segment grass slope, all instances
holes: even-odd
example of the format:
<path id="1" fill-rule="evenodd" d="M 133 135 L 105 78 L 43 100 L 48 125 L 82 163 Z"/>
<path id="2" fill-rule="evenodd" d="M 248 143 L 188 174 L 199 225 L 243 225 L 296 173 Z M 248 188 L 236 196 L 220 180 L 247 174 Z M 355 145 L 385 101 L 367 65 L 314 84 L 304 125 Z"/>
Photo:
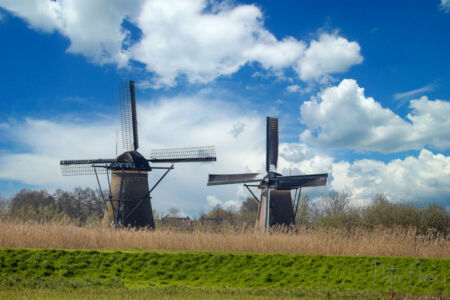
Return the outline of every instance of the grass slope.
<path id="1" fill-rule="evenodd" d="M 102 299 L 109 300 L 118 299 L 122 300 L 129 299 L 158 299 L 162 300 L 166 299 L 177 300 L 195 299 L 222 300 L 226 299 L 235 300 L 239 299 L 254 300 L 265 300 L 274 299 L 278 300 L 311 299 L 381 299 L 392 296 L 392 292 L 388 294 L 379 292 L 370 291 L 338 290 L 316 289 L 280 289 L 258 288 L 249 289 L 231 288 L 198 288 L 182 286 L 168 286 L 166 287 L 155 287 L 134 289 L 132 288 L 99 288 L 97 287 L 69 289 L 68 288 L 46 289 L 14 288 L 0 289 L 0 299 L 6 299 L 10 300 L 19 299 L 94 299 Z M 439 299 L 439 297 L 428 297 L 418 296 L 414 297 L 408 296 L 408 299 Z"/>
<path id="2" fill-rule="evenodd" d="M 450 259 L 394 257 L 328 256 L 277 254 L 213 253 L 209 252 L 127 251 L 48 250 L 0 249 L 0 287 L 19 288 L 65 287 L 74 288 L 100 287 L 117 288 L 140 288 L 172 286 L 254 289 L 274 288 L 283 290 L 303 288 L 307 289 L 364 290 L 379 292 L 390 290 L 411 294 L 449 294 L 446 281 L 450 276 Z"/>

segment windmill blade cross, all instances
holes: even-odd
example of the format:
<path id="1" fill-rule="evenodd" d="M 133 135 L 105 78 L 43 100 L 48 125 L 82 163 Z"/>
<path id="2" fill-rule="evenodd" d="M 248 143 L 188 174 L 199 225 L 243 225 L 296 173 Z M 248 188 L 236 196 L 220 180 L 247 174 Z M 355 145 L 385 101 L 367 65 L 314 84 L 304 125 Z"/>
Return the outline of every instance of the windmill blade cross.
<path id="1" fill-rule="evenodd" d="M 207 185 L 209 186 L 216 185 L 235 184 L 242 183 L 254 182 L 258 182 L 262 181 L 261 174 L 257 173 L 243 173 L 241 174 L 210 174 L 209 176 Z"/>
<path id="2" fill-rule="evenodd" d="M 193 162 L 203 162 L 216 161 L 216 155 L 214 146 L 204 146 L 202 147 L 176 148 L 168 149 L 155 149 L 151 151 L 148 161 L 155 163 L 170 163 Z"/>
<path id="3" fill-rule="evenodd" d="M 267 132 L 266 143 L 266 170 L 269 174 L 270 170 L 270 165 L 273 165 L 277 169 L 278 153 L 278 146 L 279 142 L 278 137 L 278 119 L 276 118 L 267 117 L 267 123 L 266 128 Z"/>
<path id="4" fill-rule="evenodd" d="M 135 87 L 134 81 L 130 81 L 130 93 L 132 120 L 133 138 L 133 142 L 134 150 L 136 150 L 139 148 L 138 135 L 138 128 L 137 119 L 136 106 Z"/>
<path id="5" fill-rule="evenodd" d="M 137 117 L 136 110 L 136 103 L 134 81 L 131 81 L 122 83 L 119 87 L 120 102 L 122 133 L 123 148 L 129 151 L 133 150 L 137 150 L 139 146 L 138 139 Z"/>
<path id="6" fill-rule="evenodd" d="M 287 190 L 306 187 L 312 187 L 325 186 L 328 178 L 328 174 L 313 174 L 309 175 L 285 176 L 279 176 L 273 179 L 276 183 L 277 189 L 282 190 Z"/>
<path id="7" fill-rule="evenodd" d="M 115 160 L 113 159 L 97 159 L 93 160 L 88 158 L 87 160 L 64 160 L 60 161 L 61 172 L 63 176 L 69 176 L 90 175 L 94 175 L 95 173 L 100 174 L 106 174 L 107 170 L 107 167 L 111 165 Z"/>

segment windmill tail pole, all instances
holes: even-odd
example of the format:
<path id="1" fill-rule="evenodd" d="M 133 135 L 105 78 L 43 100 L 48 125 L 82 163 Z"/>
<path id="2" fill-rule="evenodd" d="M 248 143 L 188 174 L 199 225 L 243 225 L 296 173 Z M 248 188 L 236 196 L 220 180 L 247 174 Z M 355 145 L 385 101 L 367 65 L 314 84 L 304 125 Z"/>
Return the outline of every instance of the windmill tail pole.
<path id="1" fill-rule="evenodd" d="M 293 200 L 297 202 L 296 203 L 294 215 L 294 221 L 295 219 L 297 214 L 299 202 L 301 198 L 301 188 L 298 188 L 300 189 L 296 190 L 296 195 L 295 195 L 297 199 L 295 199 Z M 297 195 L 297 191 L 298 191 L 298 198 Z"/>
<path id="2" fill-rule="evenodd" d="M 270 190 L 269 186 L 267 186 L 266 191 L 266 213 L 265 211 L 266 216 L 265 221 L 265 227 L 266 231 L 268 230 L 270 223 L 269 219 L 270 215 Z"/>
<path id="3" fill-rule="evenodd" d="M 166 168 L 164 167 L 162 168 L 167 170 L 166 171 L 153 186 L 144 196 L 143 198 L 145 199 L 156 187 L 164 178 L 170 171 L 170 170 L 174 169 L 174 165 L 172 164 L 171 166 Z"/>

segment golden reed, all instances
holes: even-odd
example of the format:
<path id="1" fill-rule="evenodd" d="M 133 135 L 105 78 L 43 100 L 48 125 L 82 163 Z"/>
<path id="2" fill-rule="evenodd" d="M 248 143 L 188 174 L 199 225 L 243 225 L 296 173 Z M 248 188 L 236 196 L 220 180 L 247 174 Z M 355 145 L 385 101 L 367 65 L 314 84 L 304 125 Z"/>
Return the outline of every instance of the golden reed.
<path id="1" fill-rule="evenodd" d="M 71 249 L 98 249 L 107 248 L 120 249 L 173 250 L 218 251 L 272 253 L 339 255 L 401 256 L 450 258 L 450 240 L 433 232 L 427 235 L 419 235 L 412 229 L 397 228 L 393 229 L 379 228 L 372 230 L 357 228 L 350 231 L 339 229 L 321 229 L 311 230 L 301 229 L 296 232 L 287 232 L 280 230 L 275 230 L 269 234 L 257 233 L 250 229 L 222 228 L 221 232 L 209 232 L 205 230 L 197 230 L 192 232 L 166 229 L 148 230 L 112 229 L 97 227 L 79 227 L 71 225 L 44 223 L 19 223 L 0 219 L 0 248 L 48 248 Z"/>

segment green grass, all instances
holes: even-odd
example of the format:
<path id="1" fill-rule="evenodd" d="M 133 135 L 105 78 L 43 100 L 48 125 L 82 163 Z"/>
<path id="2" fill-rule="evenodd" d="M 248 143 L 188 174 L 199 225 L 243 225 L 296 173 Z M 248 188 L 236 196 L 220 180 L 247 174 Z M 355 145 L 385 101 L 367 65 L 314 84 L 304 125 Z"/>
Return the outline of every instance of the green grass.
<path id="1" fill-rule="evenodd" d="M 450 259 L 394 257 L 329 256 L 309 255 L 231 253 L 150 251 L 114 251 L 0 249 L 0 290 L 4 293 L 16 289 L 42 289 L 59 290 L 63 289 L 94 290 L 99 289 L 157 292 L 163 289 L 187 288 L 197 293 L 207 291 L 223 290 L 253 292 L 268 290 L 283 291 L 293 297 L 292 293 L 304 291 L 323 293 L 330 291 L 347 291 L 351 294 L 368 293 L 368 295 L 383 295 L 392 290 L 402 294 L 429 295 L 448 295 L 447 281 L 450 277 Z M 375 278 L 375 262 L 381 262 L 377 267 L 377 277 Z M 413 265 L 420 261 L 421 265 Z"/>
<path id="2" fill-rule="evenodd" d="M 0 299 L 6 299 L 10 300 L 17 299 L 102 299 L 109 300 L 118 299 L 122 300 L 129 299 L 169 299 L 173 300 L 200 299 L 218 300 L 231 299 L 249 299 L 251 300 L 280 299 L 380 299 L 387 298 L 388 294 L 379 292 L 367 291 L 359 291 L 315 289 L 296 289 L 292 290 L 280 289 L 256 288 L 252 289 L 226 288 L 196 288 L 180 286 L 171 286 L 169 287 L 157 287 L 133 289 L 125 288 L 97 288 L 59 289 L 31 289 L 27 288 L 23 289 L 11 288 L 0 290 Z"/>

